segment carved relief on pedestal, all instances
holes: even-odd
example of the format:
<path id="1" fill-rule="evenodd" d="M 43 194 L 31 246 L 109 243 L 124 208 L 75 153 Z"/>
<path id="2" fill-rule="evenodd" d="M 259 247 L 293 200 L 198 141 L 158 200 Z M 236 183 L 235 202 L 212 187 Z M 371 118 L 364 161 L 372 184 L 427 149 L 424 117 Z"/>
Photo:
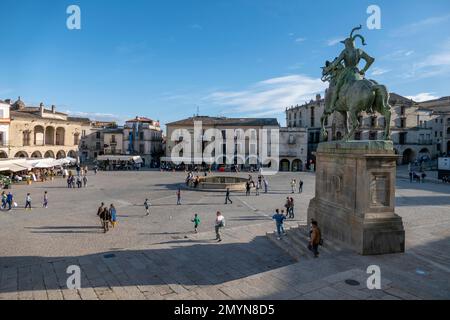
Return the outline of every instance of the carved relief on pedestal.
<path id="1" fill-rule="evenodd" d="M 371 175 L 370 188 L 370 195 L 371 207 L 389 207 L 390 205 L 389 201 L 390 197 L 389 196 L 390 192 L 389 173 L 375 173 Z"/>
<path id="2" fill-rule="evenodd" d="M 330 175 L 329 179 L 327 181 L 327 192 L 332 193 L 340 193 L 342 189 L 342 180 L 341 176 L 337 175 Z"/>

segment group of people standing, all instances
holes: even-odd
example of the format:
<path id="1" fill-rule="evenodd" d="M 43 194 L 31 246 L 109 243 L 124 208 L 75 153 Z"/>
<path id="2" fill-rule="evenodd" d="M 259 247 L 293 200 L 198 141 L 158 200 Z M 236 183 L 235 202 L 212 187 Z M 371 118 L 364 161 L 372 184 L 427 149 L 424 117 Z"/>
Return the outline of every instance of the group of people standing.
<path id="1" fill-rule="evenodd" d="M 105 234 L 109 231 L 110 224 L 113 229 L 114 229 L 117 223 L 117 212 L 115 207 L 112 203 L 109 208 L 102 202 L 99 208 L 98 207 L 97 216 L 99 217 L 101 224 L 102 229 L 103 228 Z"/>
<path id="2" fill-rule="evenodd" d="M 76 166 L 76 170 L 77 174 L 75 178 L 71 171 L 67 171 L 67 169 L 66 168 L 63 175 L 63 179 L 67 177 L 67 187 L 70 188 L 78 188 L 87 187 L 88 180 L 87 175 L 88 171 L 88 167 L 86 166 L 82 167 L 79 165 Z"/>
<path id="3" fill-rule="evenodd" d="M 250 196 L 251 194 L 251 189 L 255 187 L 255 195 L 258 196 L 260 195 L 260 191 L 264 188 L 264 193 L 268 193 L 268 190 L 269 184 L 267 180 L 264 176 L 260 175 L 258 177 L 257 182 L 253 181 L 253 178 L 250 174 L 248 180 L 245 185 L 246 191 L 246 196 Z"/>
<path id="4" fill-rule="evenodd" d="M 292 179 L 291 182 L 291 193 L 294 194 L 296 193 L 297 186 L 297 182 L 296 179 Z M 303 188 L 304 182 L 300 179 L 299 183 L 298 184 L 298 193 L 303 193 Z"/>

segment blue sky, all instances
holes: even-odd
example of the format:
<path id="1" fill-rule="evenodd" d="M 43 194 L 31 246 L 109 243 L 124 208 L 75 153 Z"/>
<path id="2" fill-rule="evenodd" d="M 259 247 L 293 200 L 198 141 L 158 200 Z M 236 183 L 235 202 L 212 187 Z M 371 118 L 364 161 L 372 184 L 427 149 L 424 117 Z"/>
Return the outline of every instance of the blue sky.
<path id="1" fill-rule="evenodd" d="M 1 0 L 0 5 L 0 99 L 20 97 L 29 104 L 55 104 L 59 110 L 99 119 L 126 119 L 140 115 L 159 120 L 164 123 L 194 115 L 198 107 L 203 115 L 275 117 L 284 125 L 284 107 L 311 99 L 326 87 L 319 79 L 324 61 L 338 55 L 343 46 L 335 40 L 345 38 L 354 26 L 364 24 L 363 34 L 368 44 L 364 50 L 377 59 L 368 76 L 387 85 L 392 92 L 421 99 L 450 95 L 450 0 L 423 1 L 413 0 L 381 1 L 348 0 L 344 1 L 317 0 L 313 1 L 285 0 L 80 0 Z M 82 30 L 71 31 L 66 28 L 66 8 L 72 4 L 79 5 L 82 12 Z M 373 3 L 381 7 L 382 30 L 368 30 L 365 26 L 368 15 L 365 10 Z"/>

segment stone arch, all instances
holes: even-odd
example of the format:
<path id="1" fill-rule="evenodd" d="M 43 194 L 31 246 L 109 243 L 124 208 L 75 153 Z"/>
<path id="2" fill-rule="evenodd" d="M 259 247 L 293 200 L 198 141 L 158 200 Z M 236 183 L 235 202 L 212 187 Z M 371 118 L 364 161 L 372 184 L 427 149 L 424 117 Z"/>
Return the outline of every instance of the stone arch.
<path id="1" fill-rule="evenodd" d="M 66 157 L 66 155 L 65 151 L 61 150 L 57 152 L 56 159 L 62 159 Z"/>
<path id="2" fill-rule="evenodd" d="M 427 158 L 431 159 L 431 153 L 429 149 L 427 148 L 422 148 L 419 152 L 418 156 L 422 159 L 424 157 L 429 157 Z"/>
<path id="3" fill-rule="evenodd" d="M 61 127 L 58 127 L 56 130 L 56 139 L 55 144 L 61 146 L 65 145 L 65 128 Z"/>
<path id="4" fill-rule="evenodd" d="M 42 158 L 42 153 L 40 151 L 36 151 L 32 153 L 31 158 Z"/>
<path id="5" fill-rule="evenodd" d="M 292 166 L 292 171 L 295 172 L 303 171 L 303 162 L 299 159 L 295 159 L 294 161 L 293 159 Z"/>
<path id="6" fill-rule="evenodd" d="M 283 159 L 280 161 L 279 170 L 281 172 L 289 172 L 290 170 L 290 161 L 287 159 Z"/>
<path id="7" fill-rule="evenodd" d="M 34 127 L 34 145 L 39 146 L 43 146 L 45 143 L 45 130 L 43 126 L 39 125 L 38 125 Z"/>
<path id="8" fill-rule="evenodd" d="M 408 164 L 412 162 L 414 162 L 415 158 L 415 152 L 411 149 L 409 148 L 403 151 L 403 164 Z"/>
<path id="9" fill-rule="evenodd" d="M 44 156 L 44 158 L 55 158 L 54 152 L 50 150 L 46 152 Z"/>
<path id="10" fill-rule="evenodd" d="M 15 154 L 15 158 L 28 158 L 28 153 L 24 151 L 20 151 Z"/>
<path id="11" fill-rule="evenodd" d="M 8 158 L 8 154 L 4 151 L 0 151 L 0 158 L 3 159 L 7 159 Z"/>
<path id="12" fill-rule="evenodd" d="M 55 145 L 55 128 L 51 126 L 47 126 L 45 130 L 45 145 Z"/>
<path id="13" fill-rule="evenodd" d="M 70 150 L 67 155 L 69 157 L 76 159 L 77 157 L 77 152 L 73 150 Z"/>

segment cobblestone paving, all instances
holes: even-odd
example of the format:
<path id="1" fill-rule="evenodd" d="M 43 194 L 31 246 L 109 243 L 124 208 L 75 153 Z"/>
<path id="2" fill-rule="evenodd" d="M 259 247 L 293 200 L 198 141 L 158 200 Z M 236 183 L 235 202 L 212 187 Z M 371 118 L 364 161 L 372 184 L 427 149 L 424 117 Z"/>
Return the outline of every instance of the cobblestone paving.
<path id="1" fill-rule="evenodd" d="M 295 263 L 267 239 L 266 232 L 273 231 L 273 223 L 269 220 L 273 209 L 282 207 L 286 196 L 290 196 L 289 179 L 301 177 L 305 182 L 305 193 L 295 195 L 297 218 L 290 225 L 305 222 L 307 205 L 313 195 L 314 177 L 311 173 L 294 174 L 281 174 L 270 178 L 271 194 L 247 197 L 241 194 L 232 194 L 233 204 L 225 207 L 223 194 L 183 192 L 183 206 L 175 206 L 175 190 L 183 179 L 182 174 L 152 172 L 130 173 L 101 173 L 97 176 L 90 176 L 88 189 L 68 191 L 61 180 L 29 186 L 16 186 L 13 190 L 20 205 L 27 192 L 31 192 L 36 207 L 31 213 L 19 208 L 8 213 L 0 211 L 0 299 L 256 299 L 450 299 L 450 187 L 433 184 L 416 185 L 400 180 L 397 186 L 397 212 L 404 218 L 407 234 L 407 250 L 406 254 L 371 257 L 363 257 L 348 252 Z M 101 232 L 95 210 L 100 202 L 115 203 L 119 213 L 119 226 L 106 235 Z M 228 219 L 223 243 L 215 243 L 212 228 L 215 210 L 221 210 Z M 382 272 L 382 290 L 368 290 L 365 284 L 367 279 L 366 268 L 373 264 L 380 265 Z M 66 286 L 68 265 L 81 266 L 81 290 L 68 290 Z M 202 216 L 200 234 L 193 234 L 190 220 L 194 212 Z M 38 208 L 41 195 L 47 189 L 50 195 L 50 210 Z M 146 218 L 142 203 L 147 196 L 152 201 L 151 216 Z M 360 285 L 350 286 L 344 282 L 349 279 L 357 280 Z"/>

